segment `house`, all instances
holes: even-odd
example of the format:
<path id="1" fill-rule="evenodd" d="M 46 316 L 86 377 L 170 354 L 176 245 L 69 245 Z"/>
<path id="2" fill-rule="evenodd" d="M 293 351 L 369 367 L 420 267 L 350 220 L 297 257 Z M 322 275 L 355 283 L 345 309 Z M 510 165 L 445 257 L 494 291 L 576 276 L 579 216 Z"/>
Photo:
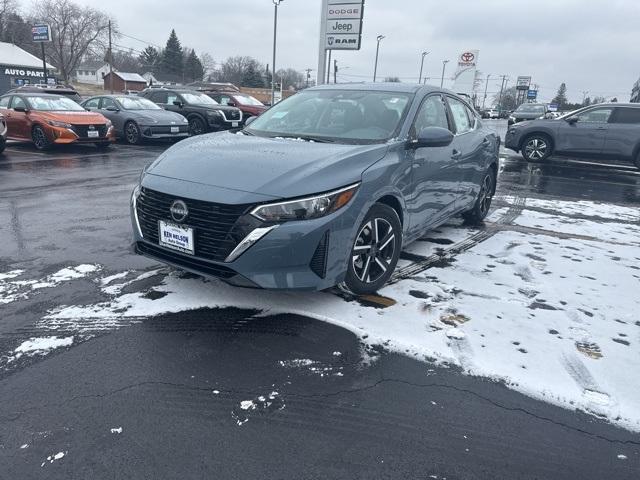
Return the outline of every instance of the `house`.
<path id="1" fill-rule="evenodd" d="M 109 71 L 109 66 L 107 63 L 100 61 L 87 61 L 77 67 L 74 71 L 74 78 L 78 83 L 82 83 L 96 85 L 103 85 L 103 78 Z"/>
<path id="2" fill-rule="evenodd" d="M 147 81 L 140 75 L 136 73 L 119 72 L 114 71 L 111 73 L 107 73 L 103 78 L 104 89 L 109 90 L 113 89 L 114 92 L 122 92 L 128 90 L 141 91 L 147 87 Z"/>
<path id="3" fill-rule="evenodd" d="M 0 95 L 11 89 L 26 84 L 32 84 L 45 83 L 45 75 L 42 60 L 12 43 L 0 42 Z M 47 64 L 48 81 L 55 81 L 54 72 L 56 67 Z"/>

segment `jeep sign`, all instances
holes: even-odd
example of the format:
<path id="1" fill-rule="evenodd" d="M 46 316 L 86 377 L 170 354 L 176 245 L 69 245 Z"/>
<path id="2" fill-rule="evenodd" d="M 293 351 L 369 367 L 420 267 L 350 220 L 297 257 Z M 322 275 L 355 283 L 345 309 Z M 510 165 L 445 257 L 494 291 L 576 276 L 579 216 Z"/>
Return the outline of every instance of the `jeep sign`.
<path id="1" fill-rule="evenodd" d="M 324 11 L 323 25 L 324 35 L 324 46 L 325 50 L 360 50 L 360 37 L 362 24 L 363 4 L 363 0 L 329 0 Z"/>

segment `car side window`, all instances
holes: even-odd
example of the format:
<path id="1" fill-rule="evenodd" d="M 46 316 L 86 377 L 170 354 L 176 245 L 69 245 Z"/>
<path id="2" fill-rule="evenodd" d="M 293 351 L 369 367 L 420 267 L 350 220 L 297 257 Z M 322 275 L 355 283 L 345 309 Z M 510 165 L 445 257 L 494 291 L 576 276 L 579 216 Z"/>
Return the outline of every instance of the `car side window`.
<path id="1" fill-rule="evenodd" d="M 174 101 L 176 101 L 180 100 L 179 96 L 175 93 L 168 93 L 167 95 L 167 99 L 165 103 L 172 105 Z"/>
<path id="2" fill-rule="evenodd" d="M 612 112 L 614 108 L 597 108 L 582 113 L 578 115 L 579 122 L 584 123 L 607 123 Z"/>
<path id="3" fill-rule="evenodd" d="M 20 97 L 16 96 L 14 96 L 13 98 L 12 96 L 11 108 L 15 109 L 16 108 L 18 107 L 27 108 L 26 102 Z"/>
<path id="4" fill-rule="evenodd" d="M 5 109 L 7 109 L 9 105 L 11 98 L 12 97 L 8 96 L 6 97 L 0 98 L 0 108 Z"/>
<path id="5" fill-rule="evenodd" d="M 94 98 L 90 100 L 85 103 L 85 108 L 96 108 L 97 110 L 100 101 L 100 97 L 96 98 Z"/>
<path id="6" fill-rule="evenodd" d="M 151 100 L 156 103 L 163 104 L 167 104 L 167 93 L 158 91 L 157 92 L 153 92 L 150 96 Z"/>
<path id="7" fill-rule="evenodd" d="M 424 100 L 416 116 L 412 131 L 412 136 L 416 136 L 419 132 L 428 127 L 441 127 L 449 130 L 446 108 L 440 95 L 431 95 Z"/>
<path id="8" fill-rule="evenodd" d="M 102 100 L 101 107 L 99 108 L 104 109 L 111 107 L 117 108 L 117 106 L 114 100 L 110 98 L 106 97 L 103 97 Z"/>
<path id="9" fill-rule="evenodd" d="M 616 112 L 613 118 L 613 123 L 622 124 L 640 124 L 640 108 L 624 107 L 617 107 Z"/>
<path id="10" fill-rule="evenodd" d="M 469 117 L 467 113 L 467 108 L 463 103 L 456 99 L 448 96 L 448 102 L 452 113 L 453 119 L 456 129 L 456 133 L 459 134 L 465 133 L 471 130 L 472 126 Z"/>
<path id="11" fill-rule="evenodd" d="M 226 95 L 220 95 L 220 98 L 218 102 L 223 105 L 228 105 L 232 100 L 230 96 Z"/>
<path id="12" fill-rule="evenodd" d="M 478 128 L 479 122 L 478 117 L 474 111 L 470 108 L 466 107 L 467 112 L 469 120 L 470 120 L 471 130 L 476 130 L 474 129 Z"/>

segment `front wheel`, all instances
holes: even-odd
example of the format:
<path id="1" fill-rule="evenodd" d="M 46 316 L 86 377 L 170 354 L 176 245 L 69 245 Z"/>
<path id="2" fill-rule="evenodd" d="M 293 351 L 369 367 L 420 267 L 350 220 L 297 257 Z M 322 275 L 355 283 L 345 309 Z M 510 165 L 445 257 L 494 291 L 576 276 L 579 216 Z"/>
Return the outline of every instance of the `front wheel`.
<path id="1" fill-rule="evenodd" d="M 384 204 L 375 204 L 367 214 L 360 226 L 351 250 L 345 284 L 350 291 L 356 294 L 372 294 L 382 287 L 390 278 L 397 264 L 402 245 L 402 228 L 398 215 L 394 209 Z"/>
<path id="2" fill-rule="evenodd" d="M 189 131 L 191 135 L 199 135 L 205 133 L 205 127 L 204 123 L 202 119 L 198 117 L 192 117 L 189 121 Z"/>
<path id="3" fill-rule="evenodd" d="M 32 128 L 32 140 L 35 147 L 39 150 L 46 150 L 51 146 L 52 142 L 48 138 L 44 130 L 41 126 L 37 125 Z"/>
<path id="4" fill-rule="evenodd" d="M 477 225 L 483 222 L 489 211 L 495 190 L 496 182 L 496 176 L 493 169 L 489 169 L 485 174 L 476 200 L 472 209 L 461 214 L 466 224 Z"/>
<path id="5" fill-rule="evenodd" d="M 534 134 L 527 137 L 522 144 L 522 155 L 525 160 L 529 162 L 541 162 L 547 159 L 552 153 L 552 146 L 549 138 L 543 135 Z"/>
<path id="6" fill-rule="evenodd" d="M 141 137 L 140 130 L 137 124 L 132 121 L 128 121 L 125 125 L 124 129 L 125 139 L 128 144 L 135 145 L 140 143 Z"/>

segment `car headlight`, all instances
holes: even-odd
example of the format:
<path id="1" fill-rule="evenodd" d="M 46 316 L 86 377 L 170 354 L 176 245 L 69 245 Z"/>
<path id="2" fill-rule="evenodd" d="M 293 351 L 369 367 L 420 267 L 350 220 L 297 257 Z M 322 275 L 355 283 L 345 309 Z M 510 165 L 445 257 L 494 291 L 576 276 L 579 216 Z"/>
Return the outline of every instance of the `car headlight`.
<path id="1" fill-rule="evenodd" d="M 112 122 L 109 120 L 107 120 L 105 124 L 107 128 L 107 129 L 112 127 Z"/>
<path id="2" fill-rule="evenodd" d="M 53 120 L 48 120 L 47 123 L 52 126 L 62 128 L 72 128 L 72 126 L 70 123 Z"/>
<path id="3" fill-rule="evenodd" d="M 182 120 L 182 122 L 186 124 L 187 122 L 188 124 L 188 121 L 186 117 L 183 117 Z"/>
<path id="4" fill-rule="evenodd" d="M 216 117 L 220 115 L 220 113 L 218 111 L 208 110 L 207 113 L 208 116 L 212 117 Z"/>
<path id="5" fill-rule="evenodd" d="M 262 205 L 255 208 L 250 213 L 255 217 L 261 220 L 269 222 L 279 222 L 295 220 L 303 220 L 319 218 L 332 213 L 345 206 L 349 202 L 356 192 L 360 184 L 358 183 L 341 189 L 311 197 L 288 201 Z"/>

